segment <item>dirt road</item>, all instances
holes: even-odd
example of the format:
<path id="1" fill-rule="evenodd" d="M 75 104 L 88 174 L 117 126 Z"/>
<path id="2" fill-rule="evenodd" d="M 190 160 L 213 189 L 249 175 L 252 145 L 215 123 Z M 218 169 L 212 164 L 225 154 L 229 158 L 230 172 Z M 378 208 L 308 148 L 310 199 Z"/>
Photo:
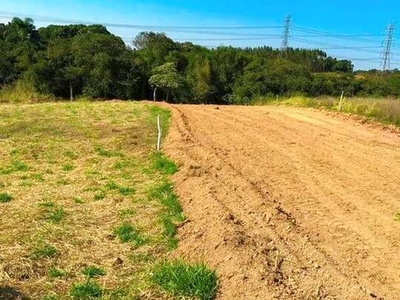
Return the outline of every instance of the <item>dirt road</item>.
<path id="1" fill-rule="evenodd" d="M 179 231 L 180 244 L 177 254 L 193 260 L 203 259 L 218 271 L 220 278 L 219 299 L 400 299 L 400 222 L 394 220 L 400 211 L 400 135 L 341 118 L 329 116 L 325 113 L 306 109 L 274 107 L 231 107 L 199 106 L 172 106 L 173 122 L 164 150 L 181 165 L 181 170 L 174 178 L 177 190 L 189 221 Z"/>

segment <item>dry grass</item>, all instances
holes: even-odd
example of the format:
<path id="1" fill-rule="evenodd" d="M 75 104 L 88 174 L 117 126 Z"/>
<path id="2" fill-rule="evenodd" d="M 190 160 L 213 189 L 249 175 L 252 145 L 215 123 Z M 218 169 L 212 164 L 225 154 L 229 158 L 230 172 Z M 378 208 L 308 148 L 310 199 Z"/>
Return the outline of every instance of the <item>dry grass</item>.
<path id="1" fill-rule="evenodd" d="M 390 125 L 394 125 L 400 127 L 400 99 L 384 99 L 362 98 L 347 98 L 343 100 L 341 112 L 357 115 L 368 119 Z M 339 99 L 330 97 L 309 98 L 300 96 L 278 100 L 258 99 L 253 103 L 256 105 L 269 104 L 305 107 L 319 108 L 323 108 L 335 111 L 339 111 Z"/>
<path id="2" fill-rule="evenodd" d="M 35 90 L 32 84 L 27 80 L 22 79 L 14 83 L 14 84 L 0 88 L 0 103 L 34 103 L 47 102 L 54 101 L 54 97 L 47 95 L 39 93 Z"/>
<path id="3" fill-rule="evenodd" d="M 168 177 L 156 169 L 153 152 L 155 135 L 155 115 L 161 113 L 165 127 L 169 118 L 168 112 L 147 105 L 130 102 L 110 102 L 106 103 L 59 103 L 12 105 L 0 105 L 0 192 L 12 196 L 12 200 L 0 204 L 1 215 L 0 224 L 0 299 L 2 291 L 20 292 L 34 299 L 68 299 L 86 280 L 84 270 L 93 265 L 104 270 L 103 275 L 90 280 L 102 288 L 102 299 L 132 299 L 136 297 L 151 298 L 166 298 L 165 294 L 151 284 L 149 273 L 156 259 L 165 256 L 170 243 L 159 220 L 166 210 L 159 201 L 148 197 L 149 191 L 164 182 Z M 145 243 L 120 242 L 114 230 L 124 224 L 131 224 L 143 239 Z"/>

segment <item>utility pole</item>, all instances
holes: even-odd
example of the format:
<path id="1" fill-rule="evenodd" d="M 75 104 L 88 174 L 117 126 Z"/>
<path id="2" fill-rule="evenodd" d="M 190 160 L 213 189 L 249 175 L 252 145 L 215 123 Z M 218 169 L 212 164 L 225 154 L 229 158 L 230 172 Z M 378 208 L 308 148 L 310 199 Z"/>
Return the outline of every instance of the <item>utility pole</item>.
<path id="1" fill-rule="evenodd" d="M 381 56 L 382 58 L 382 72 L 383 74 L 390 70 L 390 67 L 392 54 L 391 50 L 393 45 L 394 39 L 394 34 L 395 26 L 393 23 L 388 26 L 386 33 L 385 39 L 383 43 L 383 48 Z"/>
<path id="2" fill-rule="evenodd" d="M 289 15 L 285 18 L 284 22 L 282 40 L 282 44 L 281 49 L 282 53 L 286 52 L 288 48 L 289 44 L 290 31 L 291 21 L 291 15 Z"/>

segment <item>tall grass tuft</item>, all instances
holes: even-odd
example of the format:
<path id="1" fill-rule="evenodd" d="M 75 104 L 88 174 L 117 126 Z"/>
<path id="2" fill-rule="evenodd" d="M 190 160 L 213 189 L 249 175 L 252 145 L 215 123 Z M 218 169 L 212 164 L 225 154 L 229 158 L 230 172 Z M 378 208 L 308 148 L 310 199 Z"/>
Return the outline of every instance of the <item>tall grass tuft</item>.
<path id="1" fill-rule="evenodd" d="M 17 81 L 13 84 L 8 86 L 4 86 L 4 87 L 0 89 L 0 103 L 36 103 L 54 101 L 54 96 L 38 93 L 34 88 L 32 83 L 27 80 L 22 79 Z"/>
<path id="2" fill-rule="evenodd" d="M 152 277 L 153 281 L 163 289 L 178 297 L 194 297 L 203 300 L 209 300 L 214 298 L 218 285 L 216 272 L 209 269 L 203 264 L 199 264 L 191 265 L 179 260 L 170 262 L 164 262 L 156 266 Z"/>

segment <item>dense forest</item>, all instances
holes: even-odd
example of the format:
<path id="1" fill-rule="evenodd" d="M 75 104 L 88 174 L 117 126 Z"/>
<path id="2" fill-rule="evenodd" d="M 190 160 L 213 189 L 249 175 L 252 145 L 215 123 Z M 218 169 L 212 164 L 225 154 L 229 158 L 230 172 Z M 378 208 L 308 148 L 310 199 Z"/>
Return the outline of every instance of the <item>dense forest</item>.
<path id="1" fill-rule="evenodd" d="M 351 61 L 336 59 L 319 50 L 291 49 L 283 51 L 269 47 L 247 48 L 221 47 L 210 49 L 187 42 L 183 43 L 175 42 L 162 33 L 142 32 L 132 41 L 132 45 L 126 45 L 121 38 L 110 33 L 103 25 L 71 25 L 65 26 L 53 25 L 37 29 L 31 19 L 15 18 L 7 24 L 0 24 L 0 88 L 8 87 L 20 81 L 32 85 L 36 91 L 68 99 L 71 95 L 95 98 L 150 99 L 154 96 L 158 99 L 167 99 L 172 102 L 193 103 L 244 103 L 258 96 L 269 97 L 303 94 L 308 96 L 331 95 L 339 95 L 343 90 L 347 96 L 400 96 L 400 71 L 383 74 L 373 70 L 368 72 L 354 72 Z"/>

